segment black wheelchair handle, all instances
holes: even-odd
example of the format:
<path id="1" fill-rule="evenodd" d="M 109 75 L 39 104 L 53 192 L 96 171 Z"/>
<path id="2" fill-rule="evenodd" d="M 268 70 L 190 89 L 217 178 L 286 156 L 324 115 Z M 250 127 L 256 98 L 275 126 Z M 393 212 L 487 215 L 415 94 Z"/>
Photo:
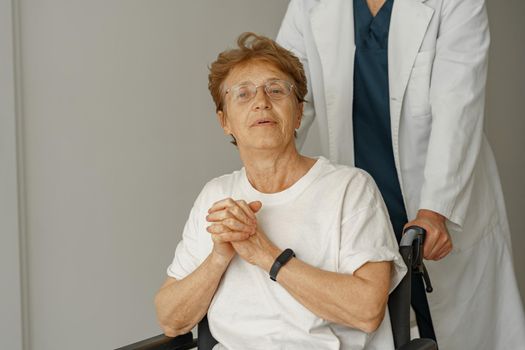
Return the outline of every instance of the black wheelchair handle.
<path id="1" fill-rule="evenodd" d="M 403 232 L 400 243 L 400 247 L 407 247 L 412 246 L 414 241 L 416 240 L 420 240 L 422 244 L 424 240 L 426 235 L 426 231 L 424 228 L 417 226 L 413 225 L 406 228 Z"/>
<path id="2" fill-rule="evenodd" d="M 427 293 L 433 292 L 433 288 L 426 268 L 423 263 L 423 245 L 426 234 L 426 230 L 418 226 L 414 225 L 405 228 L 399 244 L 401 255 L 408 255 L 403 257 L 406 263 L 411 266 L 413 273 L 422 274 L 425 284 Z"/>

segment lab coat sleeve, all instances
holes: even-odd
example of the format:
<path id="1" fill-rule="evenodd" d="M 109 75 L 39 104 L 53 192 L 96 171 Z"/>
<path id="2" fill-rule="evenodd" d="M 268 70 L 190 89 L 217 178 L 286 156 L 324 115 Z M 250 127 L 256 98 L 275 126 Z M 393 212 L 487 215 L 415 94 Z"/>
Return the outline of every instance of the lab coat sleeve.
<path id="1" fill-rule="evenodd" d="M 480 150 L 483 134 L 484 106 L 488 51 L 490 41 L 486 8 L 483 0 L 448 0 L 443 2 L 442 12 L 430 87 L 430 101 L 432 117 L 432 124 L 424 173 L 424 180 L 420 201 L 420 208 L 433 210 L 447 217 L 460 230 L 465 219 L 471 196 L 473 184 L 473 174 Z"/>
<path id="2" fill-rule="evenodd" d="M 301 149 L 305 141 L 309 129 L 315 117 L 315 112 L 311 84 L 310 73 L 308 63 L 305 40 L 305 25 L 307 25 L 308 18 L 303 1 L 292 0 L 289 4 L 287 11 L 283 20 L 276 40 L 280 45 L 289 50 L 298 57 L 303 65 L 307 79 L 308 87 L 308 92 L 305 98 L 307 102 L 304 105 L 303 115 L 301 125 L 297 132 L 297 137 L 296 144 L 298 149 Z"/>

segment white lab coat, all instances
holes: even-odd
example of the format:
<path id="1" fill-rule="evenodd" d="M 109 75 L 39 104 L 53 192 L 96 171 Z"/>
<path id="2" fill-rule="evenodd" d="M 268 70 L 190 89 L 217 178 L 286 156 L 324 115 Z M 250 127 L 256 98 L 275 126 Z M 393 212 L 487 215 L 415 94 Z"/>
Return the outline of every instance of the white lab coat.
<path id="1" fill-rule="evenodd" d="M 442 261 L 426 263 L 435 291 L 428 295 L 438 341 L 442 350 L 467 349 L 485 350 L 525 349 L 525 319 L 512 264 L 509 228 L 496 166 L 491 149 L 483 132 L 483 126 L 487 55 L 490 40 L 484 0 L 394 0 L 390 26 L 388 52 L 391 127 L 394 158 L 409 219 L 414 219 L 419 208 L 432 210 L 445 215 L 454 246 L 453 251 Z M 298 140 L 301 145 L 313 120 L 317 120 L 323 154 L 336 163 L 353 165 L 352 103 L 353 92 L 354 32 L 352 0 L 291 0 L 276 41 L 295 53 L 303 61 L 309 82 L 309 92 Z"/>

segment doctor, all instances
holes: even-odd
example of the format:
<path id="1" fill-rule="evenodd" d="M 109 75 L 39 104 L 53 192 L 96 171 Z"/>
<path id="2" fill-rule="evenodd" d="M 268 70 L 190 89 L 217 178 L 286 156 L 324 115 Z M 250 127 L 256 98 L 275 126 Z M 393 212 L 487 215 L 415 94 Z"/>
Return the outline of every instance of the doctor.
<path id="1" fill-rule="evenodd" d="M 276 41 L 295 53 L 303 62 L 310 84 L 298 141 L 301 146 L 313 121 L 317 121 L 323 153 L 334 162 L 361 167 L 374 177 L 386 202 L 394 229 L 399 235 L 405 225 L 418 224 L 428 231 L 424 249 L 427 267 L 436 290 L 428 295 L 433 324 L 428 318 L 428 306 L 421 279 L 415 279 L 412 302 L 421 336 L 437 338 L 441 349 L 482 349 L 525 349 L 525 319 L 512 265 L 510 234 L 496 166 L 491 149 L 483 132 L 485 88 L 489 39 L 488 23 L 484 0 L 291 0 Z"/>

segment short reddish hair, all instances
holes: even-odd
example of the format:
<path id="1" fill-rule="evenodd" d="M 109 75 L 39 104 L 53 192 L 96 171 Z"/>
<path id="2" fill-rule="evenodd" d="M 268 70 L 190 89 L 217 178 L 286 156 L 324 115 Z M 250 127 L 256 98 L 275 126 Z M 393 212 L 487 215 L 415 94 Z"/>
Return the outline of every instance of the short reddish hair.
<path id="1" fill-rule="evenodd" d="M 237 40 L 238 48 L 228 50 L 221 52 L 209 68 L 208 85 L 209 90 L 215 103 L 217 112 L 223 110 L 223 96 L 224 98 L 223 83 L 233 68 L 251 61 L 265 61 L 273 65 L 293 79 L 295 96 L 299 102 L 303 102 L 307 91 L 307 81 L 303 66 L 299 59 L 290 51 L 283 48 L 272 39 L 249 32 L 245 32 L 240 35 Z"/>

